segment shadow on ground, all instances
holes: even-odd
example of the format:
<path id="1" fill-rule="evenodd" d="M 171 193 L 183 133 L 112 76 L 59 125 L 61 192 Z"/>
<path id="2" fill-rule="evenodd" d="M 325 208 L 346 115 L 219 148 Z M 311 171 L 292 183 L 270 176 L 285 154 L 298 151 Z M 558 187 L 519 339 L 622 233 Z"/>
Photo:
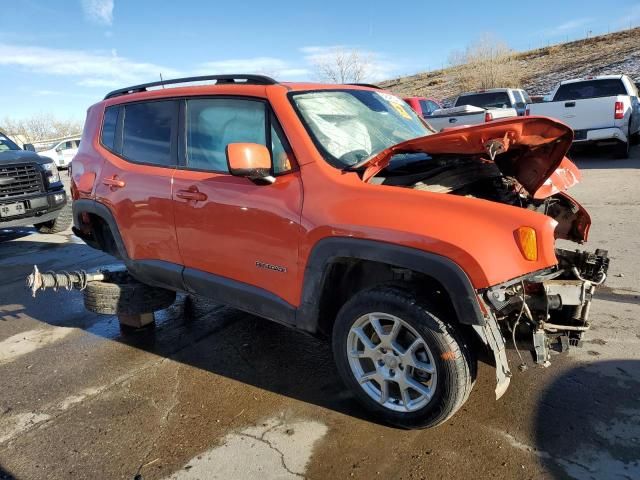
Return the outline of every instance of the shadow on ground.
<path id="1" fill-rule="evenodd" d="M 28 236 L 36 232 L 35 228 L 23 227 L 25 228 L 5 229 L 0 229 L 0 244 Z"/>
<path id="2" fill-rule="evenodd" d="M 640 169 L 640 147 L 633 147 L 630 154 L 630 158 L 626 159 L 614 159 L 609 149 L 602 147 L 582 147 L 584 148 L 573 149 L 568 153 L 569 158 L 581 169 Z"/>
<path id="3" fill-rule="evenodd" d="M 542 464 L 557 478 L 596 479 L 640 479 L 640 406 L 638 402 L 640 395 L 640 361 L 621 360 L 590 363 L 569 370 L 555 380 L 541 396 L 536 416 L 536 445 Z"/>
<path id="4" fill-rule="evenodd" d="M 0 467 L 0 480 L 15 480 L 15 477 L 4 469 L 1 464 Z"/>

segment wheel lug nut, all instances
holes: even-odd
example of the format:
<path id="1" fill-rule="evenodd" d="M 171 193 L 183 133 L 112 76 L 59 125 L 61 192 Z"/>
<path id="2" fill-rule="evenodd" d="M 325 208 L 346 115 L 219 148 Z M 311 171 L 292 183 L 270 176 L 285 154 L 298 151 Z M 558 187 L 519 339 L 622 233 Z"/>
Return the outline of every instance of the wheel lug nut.
<path id="1" fill-rule="evenodd" d="M 392 368 L 389 373 L 392 377 L 393 376 L 395 375 L 395 372 Z"/>

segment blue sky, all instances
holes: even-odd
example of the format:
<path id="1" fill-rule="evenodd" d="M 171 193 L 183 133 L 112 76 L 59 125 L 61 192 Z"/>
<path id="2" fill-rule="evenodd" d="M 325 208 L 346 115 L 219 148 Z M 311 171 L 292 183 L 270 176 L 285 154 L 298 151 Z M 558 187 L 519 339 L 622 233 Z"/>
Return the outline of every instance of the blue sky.
<path id="1" fill-rule="evenodd" d="M 206 0 L 159 1 L 133 0 L 0 0 L 0 117 L 23 117 L 36 113 L 52 113 L 63 118 L 83 119 L 87 107 L 111 89 L 157 79 L 161 71 L 165 78 L 192 74 L 253 72 L 270 74 L 282 80 L 318 80 L 313 63 L 336 47 L 356 48 L 366 53 L 372 64 L 371 81 L 443 67 L 452 50 L 459 50 L 486 33 L 497 36 L 515 50 L 524 50 L 552 43 L 604 33 L 640 24 L 640 2 L 636 0 L 539 0 L 534 2 L 459 0 L 455 2 L 404 1 L 400 2 L 325 0 L 307 3 L 298 1 L 267 2 L 252 0 L 221 2 Z"/>

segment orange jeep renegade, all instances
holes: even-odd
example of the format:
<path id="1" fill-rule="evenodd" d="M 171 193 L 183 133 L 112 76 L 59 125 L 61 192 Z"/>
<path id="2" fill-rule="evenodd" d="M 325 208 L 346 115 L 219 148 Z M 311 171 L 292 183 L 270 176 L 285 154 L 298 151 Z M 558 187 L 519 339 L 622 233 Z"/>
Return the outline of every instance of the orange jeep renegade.
<path id="1" fill-rule="evenodd" d="M 495 362 L 498 398 L 506 391 L 510 378 L 503 333 L 513 342 L 523 338 L 538 364 L 548 364 L 551 348 L 562 350 L 578 343 L 586 330 L 593 291 L 605 280 L 608 264 L 606 251 L 588 252 L 555 248 L 557 238 L 584 243 L 591 223 L 588 212 L 564 191 L 581 179 L 578 169 L 565 155 L 574 138 L 570 127 L 549 118 L 521 117 L 434 133 L 400 97 L 370 86 L 282 83 L 260 75 L 218 75 L 157 82 L 117 90 L 89 109 L 80 149 L 73 161 L 72 185 L 75 232 L 91 246 L 121 258 L 135 281 L 150 291 L 190 292 L 331 340 L 338 372 L 362 405 L 386 422 L 408 428 L 440 425 L 464 404 L 475 380 L 477 356 L 484 348 Z"/>

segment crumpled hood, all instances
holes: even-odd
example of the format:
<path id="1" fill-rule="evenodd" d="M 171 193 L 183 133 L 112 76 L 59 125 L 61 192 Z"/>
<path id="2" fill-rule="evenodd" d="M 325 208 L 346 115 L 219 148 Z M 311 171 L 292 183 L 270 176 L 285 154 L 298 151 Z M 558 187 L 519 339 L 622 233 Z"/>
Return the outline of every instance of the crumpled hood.
<path id="1" fill-rule="evenodd" d="M 516 178 L 529 194 L 537 198 L 544 198 L 569 188 L 579 182 L 581 175 L 577 167 L 565 156 L 573 141 L 573 132 L 570 127 L 558 121 L 545 117 L 527 116 L 495 121 L 474 126 L 449 129 L 439 133 L 409 140 L 387 148 L 369 159 L 364 165 L 366 169 L 363 175 L 363 181 L 368 181 L 388 165 L 395 154 L 424 152 L 431 155 L 444 154 L 482 155 L 493 160 L 504 174 Z"/>

